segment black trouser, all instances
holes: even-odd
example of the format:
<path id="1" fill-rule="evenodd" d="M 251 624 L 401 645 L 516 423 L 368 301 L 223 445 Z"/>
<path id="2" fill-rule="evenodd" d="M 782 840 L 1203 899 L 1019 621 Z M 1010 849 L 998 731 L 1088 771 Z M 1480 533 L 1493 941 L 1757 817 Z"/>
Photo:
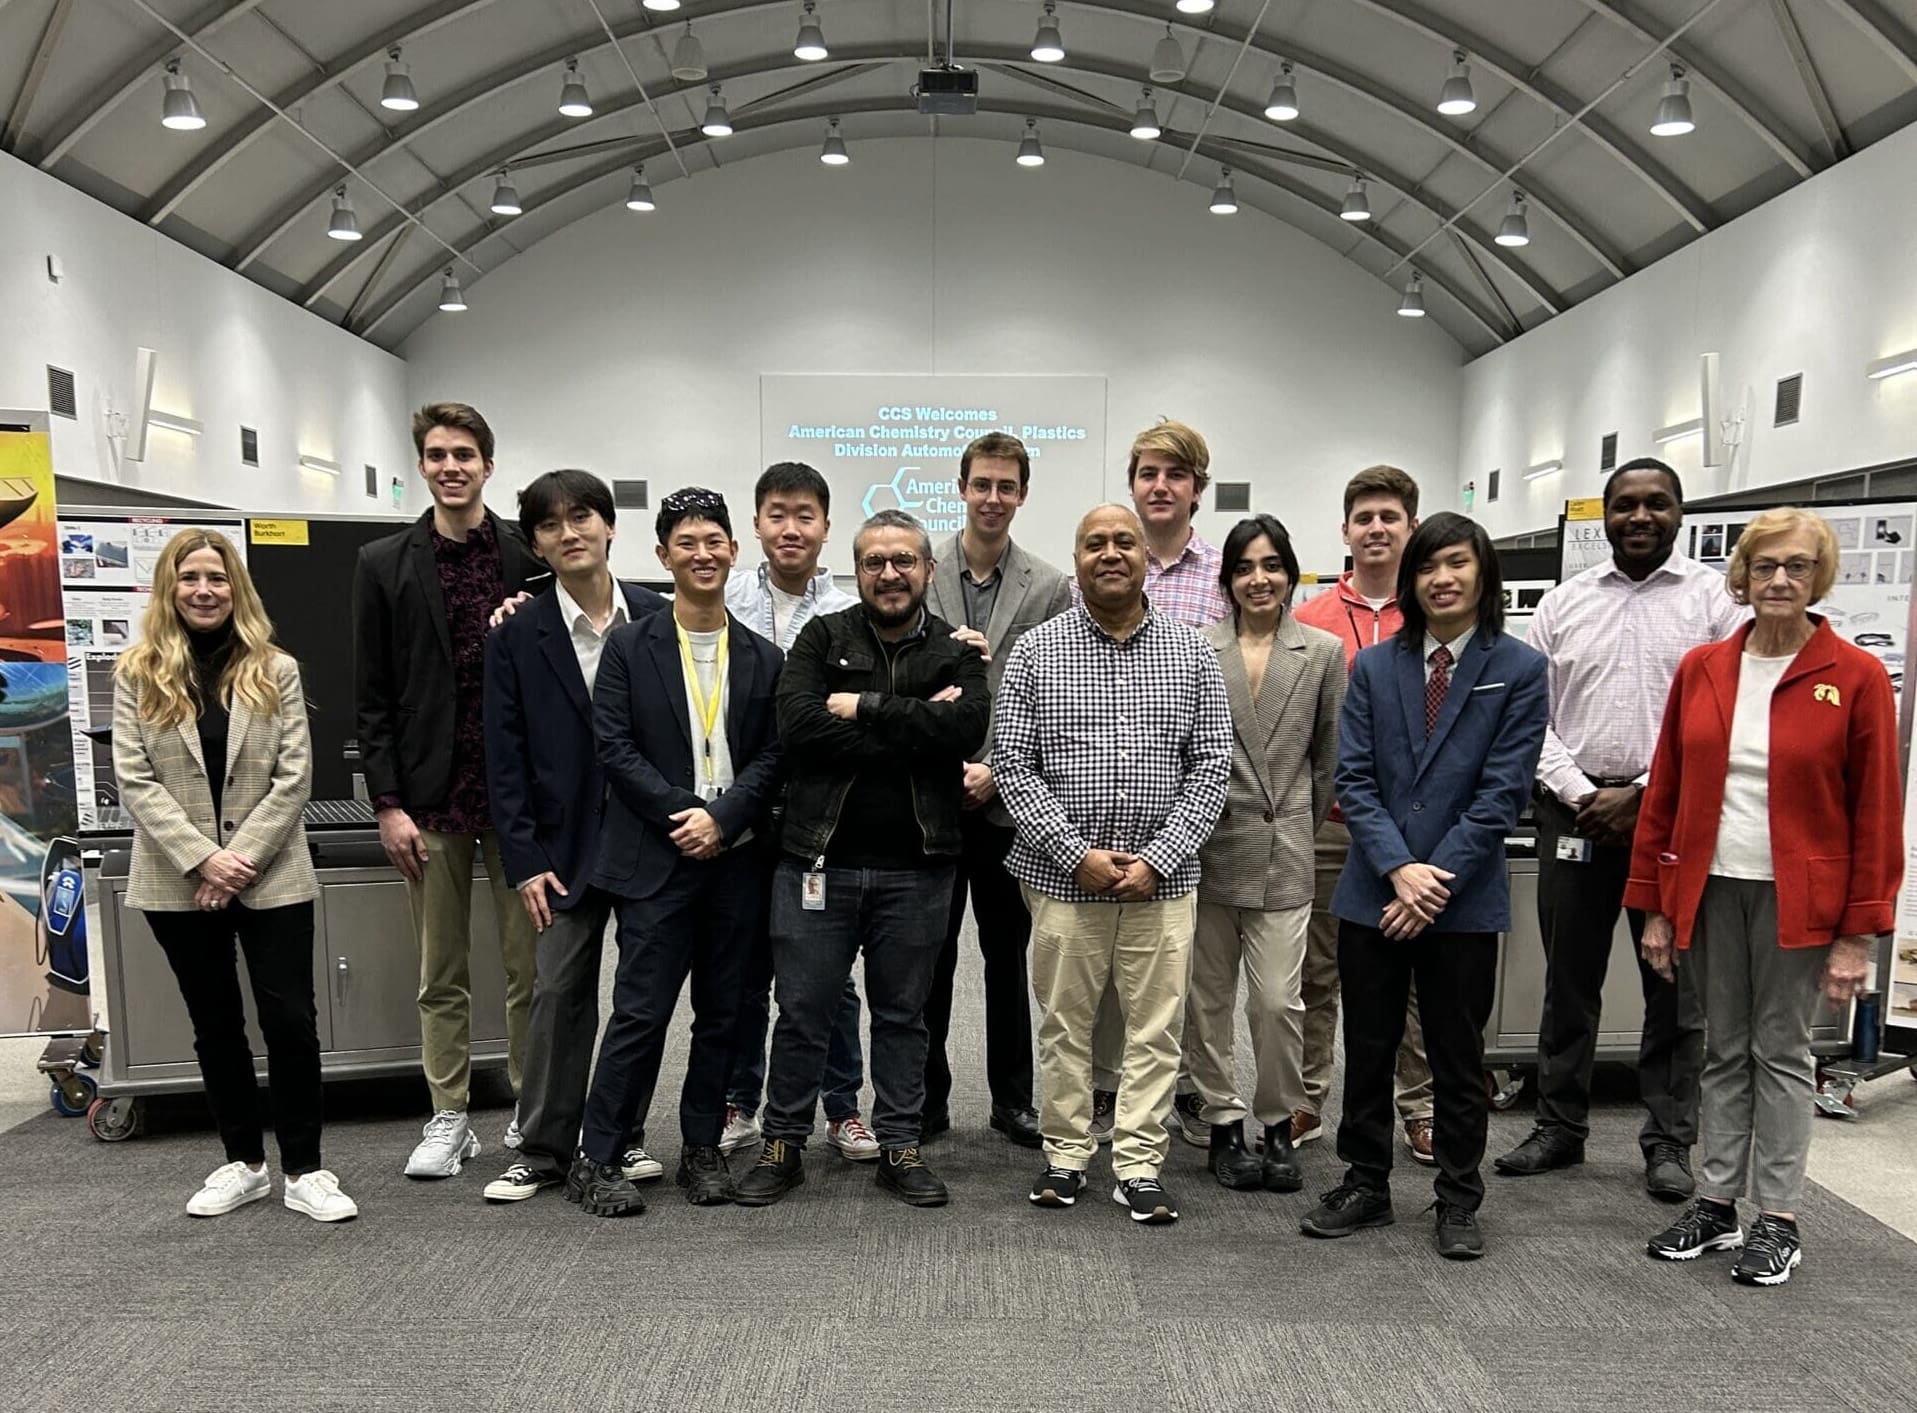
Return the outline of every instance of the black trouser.
<path id="1" fill-rule="evenodd" d="M 1483 1072 L 1483 1032 L 1493 1004 L 1497 965 L 1497 934 L 1425 932 L 1407 941 L 1388 940 L 1379 929 L 1340 921 L 1338 956 L 1344 1004 L 1345 1096 L 1336 1149 L 1348 1168 L 1346 1182 L 1388 1191 L 1395 1127 L 1394 1072 L 1414 976 L 1434 1092 L 1435 1192 L 1441 1200 L 1475 1212 L 1485 1191 L 1479 1169 L 1485 1149 L 1490 1104 Z"/>
<path id="2" fill-rule="evenodd" d="M 959 857 L 945 942 L 938 958 L 925 1014 L 928 1036 L 924 1112 L 928 1117 L 948 1115 L 952 1076 L 946 1052 L 961 931 L 969 889 L 983 965 L 987 1081 L 993 1106 L 1025 1110 L 1032 1106 L 1033 1067 L 1027 956 L 1032 924 L 1017 882 L 1003 867 L 1016 831 L 993 823 L 979 810 L 961 814 L 962 851 Z"/>
<path id="3" fill-rule="evenodd" d="M 762 923 L 765 861 L 757 844 L 747 843 L 706 862 L 680 859 L 666 883 L 650 897 L 616 902 L 619 957 L 614 988 L 614 1012 L 603 1039 L 585 1109 L 582 1150 L 593 1162 L 618 1163 L 629 1135 L 639 1132 L 654 1092 L 676 1000 L 689 975 L 693 1016 L 687 1069 L 680 1100 L 680 1132 L 686 1146 L 716 1146 L 724 1126 L 726 1086 L 735 1042 L 736 1016 L 754 929 Z"/>
<path id="4" fill-rule="evenodd" d="M 143 914 L 175 973 L 192 1025 L 205 1091 L 229 1161 L 261 1164 L 265 1159 L 263 1123 L 253 1056 L 247 1035 L 234 941 L 244 950 L 247 972 L 268 1057 L 269 1089 L 282 1170 L 293 1177 L 321 1168 L 322 1085 L 313 975 L 314 909 L 311 902 L 254 910 L 237 901 L 218 911 L 150 912 Z"/>
<path id="5" fill-rule="evenodd" d="M 1564 1129 L 1581 1141 L 1588 1136 L 1592 1072 L 1597 1048 L 1602 994 L 1632 853 L 1627 846 L 1594 846 L 1587 864 L 1556 859 L 1557 838 L 1574 832 L 1574 815 L 1568 807 L 1540 792 L 1534 808 L 1539 830 L 1538 915 L 1547 965 L 1539 1044 L 1537 1123 Z M 1659 977 L 1639 955 L 1637 963 L 1645 1006 L 1638 1065 L 1639 1091 L 1647 1111 L 1639 1141 L 1647 1156 L 1656 1142 L 1671 1142 L 1687 1148 L 1696 1141 L 1700 1075 L 1704 1045 L 1704 1017 L 1690 972 L 1680 967 L 1675 984 Z M 1641 941 L 1645 919 L 1643 912 L 1627 911 L 1633 941 Z"/>

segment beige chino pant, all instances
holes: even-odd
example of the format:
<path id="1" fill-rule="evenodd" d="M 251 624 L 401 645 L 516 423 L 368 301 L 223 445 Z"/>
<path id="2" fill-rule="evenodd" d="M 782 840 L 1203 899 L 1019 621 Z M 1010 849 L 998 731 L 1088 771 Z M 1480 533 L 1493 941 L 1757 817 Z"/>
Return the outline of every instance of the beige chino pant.
<path id="1" fill-rule="evenodd" d="M 1198 909 L 1190 971 L 1185 1052 L 1193 1087 L 1204 1103 L 1203 1118 L 1211 1125 L 1238 1125 L 1249 1112 L 1237 1089 L 1234 1056 L 1238 983 L 1241 966 L 1246 984 L 1246 1011 L 1257 1076 L 1250 1111 L 1261 1126 L 1288 1125 L 1294 1110 L 1304 1106 L 1302 977 L 1311 904 L 1271 911 L 1200 903 Z"/>

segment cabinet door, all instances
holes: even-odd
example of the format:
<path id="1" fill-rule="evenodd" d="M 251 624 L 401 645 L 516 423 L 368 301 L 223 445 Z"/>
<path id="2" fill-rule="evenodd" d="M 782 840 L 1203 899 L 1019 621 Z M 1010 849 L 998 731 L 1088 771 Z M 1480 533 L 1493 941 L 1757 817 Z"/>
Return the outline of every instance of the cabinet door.
<path id="1" fill-rule="evenodd" d="M 417 1049 L 420 1043 L 418 999 L 420 967 L 406 884 L 397 879 L 358 883 L 327 883 L 320 892 L 329 946 L 327 959 L 332 1005 L 334 1051 Z M 473 1041 L 499 1040 L 505 1038 L 504 975 L 490 893 L 482 878 L 473 885 L 470 958 Z"/>
<path id="2" fill-rule="evenodd" d="M 1502 938 L 1498 999 L 1491 1040 L 1495 1049 L 1535 1048 L 1542 1016 L 1547 965 L 1537 915 L 1538 875 L 1535 864 L 1513 862 L 1509 876 L 1513 929 Z M 1626 916 L 1621 910 L 1611 940 L 1611 954 L 1602 995 L 1599 1043 L 1600 1052 L 1627 1051 L 1635 1058 L 1643 1020 L 1643 1003 L 1634 943 Z"/>

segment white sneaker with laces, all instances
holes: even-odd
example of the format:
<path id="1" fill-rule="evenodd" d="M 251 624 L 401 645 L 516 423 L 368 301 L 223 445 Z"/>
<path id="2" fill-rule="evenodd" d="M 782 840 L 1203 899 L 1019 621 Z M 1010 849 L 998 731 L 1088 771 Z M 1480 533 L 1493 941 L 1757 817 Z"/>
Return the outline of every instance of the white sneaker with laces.
<path id="1" fill-rule="evenodd" d="M 761 1122 L 757 1115 L 745 1113 L 737 1106 L 728 1104 L 726 1115 L 726 1123 L 719 1146 L 723 1152 L 730 1153 L 749 1148 L 756 1149 L 762 1146 L 763 1138 Z"/>
<path id="2" fill-rule="evenodd" d="M 200 1217 L 219 1216 L 270 1195 L 272 1181 L 263 1164 L 258 1170 L 238 1161 L 225 1164 L 208 1175 L 202 1186 L 189 1200 L 186 1208 L 189 1215 Z"/>
<path id="3" fill-rule="evenodd" d="M 284 1202 L 287 1207 L 322 1222 L 336 1222 L 354 1219 L 360 1214 L 356 1203 L 342 1192 L 336 1176 L 328 1170 L 320 1169 L 285 1181 Z"/>
<path id="4" fill-rule="evenodd" d="M 478 1156 L 482 1148 L 477 1137 L 471 1131 L 465 1111 L 445 1110 L 436 1112 L 424 1127 L 422 1140 L 409 1157 L 404 1170 L 406 1177 L 433 1179 L 455 1176 L 461 1171 L 464 1160 Z"/>
<path id="5" fill-rule="evenodd" d="M 630 1145 L 623 1152 L 621 1166 L 624 1176 L 630 1181 L 646 1181 L 660 1178 L 663 1174 L 663 1165 L 648 1154 L 642 1146 Z"/>
<path id="6" fill-rule="evenodd" d="M 880 1147 L 876 1138 L 858 1114 L 842 1120 L 827 1123 L 827 1143 L 848 1160 L 858 1162 L 875 1161 L 880 1155 Z"/>
<path id="7" fill-rule="evenodd" d="M 503 1146 L 511 1150 L 517 1150 L 521 1147 L 522 1137 L 519 1120 L 520 1110 L 516 1102 L 512 1117 L 502 1139 Z"/>

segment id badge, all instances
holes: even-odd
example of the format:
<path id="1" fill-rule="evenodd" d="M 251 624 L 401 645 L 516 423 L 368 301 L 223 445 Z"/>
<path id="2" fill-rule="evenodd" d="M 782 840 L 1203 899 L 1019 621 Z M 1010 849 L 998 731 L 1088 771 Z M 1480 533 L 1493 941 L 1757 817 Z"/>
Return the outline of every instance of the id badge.
<path id="1" fill-rule="evenodd" d="M 826 894 L 826 879 L 823 871 L 809 871 L 802 876 L 802 909 L 808 911 L 821 911 L 825 910 Z"/>
<path id="2" fill-rule="evenodd" d="M 1571 835 L 1559 835 L 1556 839 L 1554 856 L 1556 860 L 1577 863 L 1589 863 L 1593 856 L 1593 842 L 1587 838 Z"/>

